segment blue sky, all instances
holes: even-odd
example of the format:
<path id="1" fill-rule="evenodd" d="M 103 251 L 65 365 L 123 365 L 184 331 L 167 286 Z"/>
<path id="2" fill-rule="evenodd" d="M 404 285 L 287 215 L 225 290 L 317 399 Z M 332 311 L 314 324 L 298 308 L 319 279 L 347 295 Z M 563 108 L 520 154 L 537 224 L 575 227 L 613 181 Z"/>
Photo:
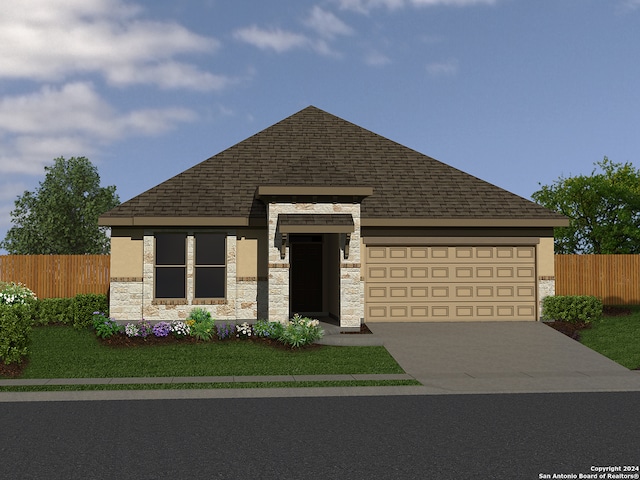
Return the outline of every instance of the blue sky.
<path id="1" fill-rule="evenodd" d="M 640 0 L 280 0 L 272 1 L 184 0 L 3 0 L 0 34 L 0 239 L 5 237 L 14 200 L 25 190 L 34 190 L 44 178 L 44 167 L 57 157 L 86 156 L 98 167 L 104 185 L 116 185 L 122 202 L 311 104 L 526 198 L 543 184 L 549 184 L 562 175 L 588 174 L 605 155 L 615 162 L 640 163 Z"/>

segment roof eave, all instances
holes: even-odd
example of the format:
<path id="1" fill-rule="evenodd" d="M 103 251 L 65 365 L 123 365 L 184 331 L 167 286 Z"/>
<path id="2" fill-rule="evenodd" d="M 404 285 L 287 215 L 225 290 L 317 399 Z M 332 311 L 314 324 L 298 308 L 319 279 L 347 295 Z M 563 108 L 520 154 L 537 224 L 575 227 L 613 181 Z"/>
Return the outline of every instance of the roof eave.
<path id="1" fill-rule="evenodd" d="M 569 218 L 519 218 L 511 219 L 489 218 L 361 218 L 361 227 L 565 227 L 569 225 Z"/>
<path id="2" fill-rule="evenodd" d="M 249 226 L 249 218 L 245 217 L 191 217 L 187 216 L 181 217 L 116 217 L 110 217 L 104 216 L 99 218 L 98 225 L 102 226 L 121 227 L 127 226 L 138 227 L 211 227 L 217 226 L 232 227 L 240 227 Z"/>

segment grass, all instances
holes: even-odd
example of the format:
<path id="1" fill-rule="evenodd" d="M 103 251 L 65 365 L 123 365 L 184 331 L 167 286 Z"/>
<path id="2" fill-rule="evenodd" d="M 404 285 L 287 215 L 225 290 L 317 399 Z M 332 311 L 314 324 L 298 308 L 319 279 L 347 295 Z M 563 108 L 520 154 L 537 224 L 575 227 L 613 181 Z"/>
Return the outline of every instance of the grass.
<path id="1" fill-rule="evenodd" d="M 191 389 L 268 388 L 294 388 L 327 387 L 388 386 L 421 386 L 421 383 L 415 380 L 354 380 L 350 381 L 311 381 L 289 382 L 253 382 L 231 383 L 171 383 L 149 384 L 123 384 L 81 385 L 50 385 L 28 386 L 0 386 L 0 392 L 69 391 L 123 390 L 156 390 L 175 389 L 182 390 Z"/>
<path id="2" fill-rule="evenodd" d="M 285 350 L 247 341 L 238 341 L 115 348 L 102 345 L 93 332 L 64 326 L 46 326 L 33 329 L 28 365 L 20 378 L 83 378 L 205 376 L 296 375 L 333 374 L 374 374 L 405 373 L 383 346 L 361 347 L 325 346 L 307 350 Z"/>
<path id="3" fill-rule="evenodd" d="M 633 311 L 630 315 L 608 317 L 604 317 L 600 320 L 592 323 L 592 328 L 580 331 L 581 343 L 629 369 L 640 369 L 640 306 L 625 306 Z"/>

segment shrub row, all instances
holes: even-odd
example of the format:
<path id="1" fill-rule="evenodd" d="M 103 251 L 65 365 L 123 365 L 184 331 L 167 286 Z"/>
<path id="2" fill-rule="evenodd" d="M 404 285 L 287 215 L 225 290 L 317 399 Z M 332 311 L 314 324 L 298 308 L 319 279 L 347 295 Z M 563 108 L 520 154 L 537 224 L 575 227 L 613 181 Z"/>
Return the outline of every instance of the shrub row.
<path id="1" fill-rule="evenodd" d="M 603 307 L 602 301 L 598 298 L 593 296 L 546 296 L 542 302 L 542 316 L 544 320 L 548 320 L 565 321 L 571 323 L 587 323 L 598 320 L 602 317 Z"/>
<path id="2" fill-rule="evenodd" d="M 78 329 L 91 326 L 94 312 L 99 311 L 103 312 L 108 310 L 107 296 L 102 294 L 79 294 L 72 298 L 54 298 L 40 299 L 34 302 L 32 316 L 34 325 L 61 324 L 70 325 Z"/>
<path id="3" fill-rule="evenodd" d="M 93 312 L 107 310 L 107 296 L 94 294 L 79 294 L 72 298 L 37 299 L 31 290 L 22 284 L 11 282 L 0 282 L 0 360 L 6 364 L 15 363 L 21 363 L 23 358 L 29 354 L 29 347 L 30 333 L 32 325 L 45 325 L 53 323 L 59 323 L 73 326 L 78 329 L 91 325 Z"/>

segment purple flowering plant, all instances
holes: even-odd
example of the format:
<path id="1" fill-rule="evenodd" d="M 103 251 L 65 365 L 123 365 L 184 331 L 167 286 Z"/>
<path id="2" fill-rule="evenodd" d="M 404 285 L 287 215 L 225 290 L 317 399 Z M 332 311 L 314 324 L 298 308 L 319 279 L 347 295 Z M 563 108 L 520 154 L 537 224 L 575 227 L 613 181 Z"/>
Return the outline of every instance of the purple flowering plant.
<path id="1" fill-rule="evenodd" d="M 153 326 L 152 328 L 153 334 L 157 337 L 164 337 L 168 336 L 171 331 L 171 324 L 168 322 L 161 321 Z"/>

